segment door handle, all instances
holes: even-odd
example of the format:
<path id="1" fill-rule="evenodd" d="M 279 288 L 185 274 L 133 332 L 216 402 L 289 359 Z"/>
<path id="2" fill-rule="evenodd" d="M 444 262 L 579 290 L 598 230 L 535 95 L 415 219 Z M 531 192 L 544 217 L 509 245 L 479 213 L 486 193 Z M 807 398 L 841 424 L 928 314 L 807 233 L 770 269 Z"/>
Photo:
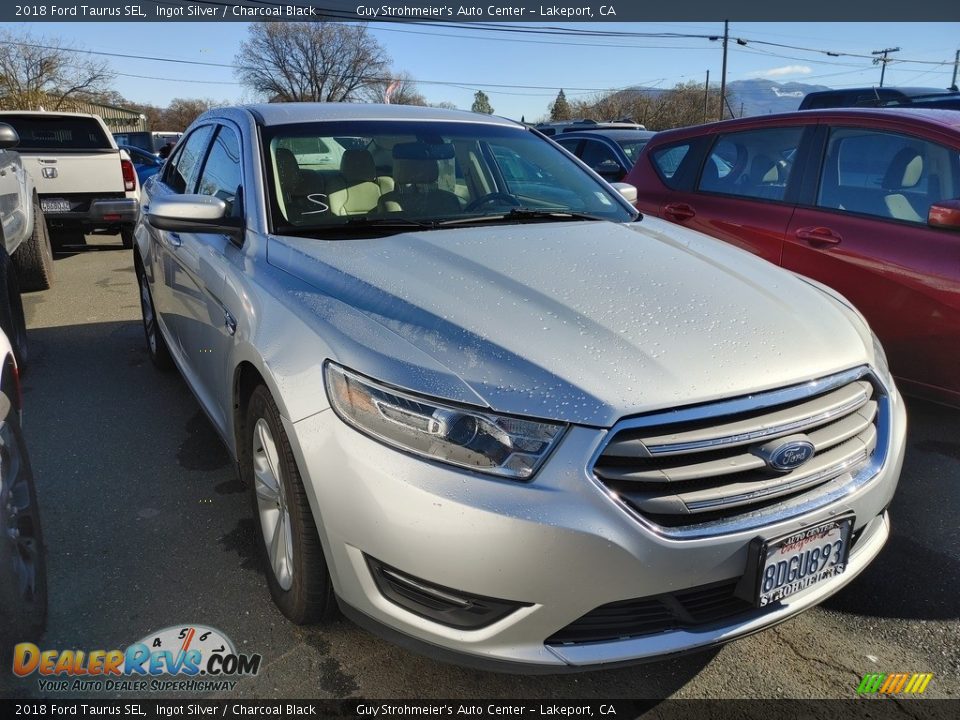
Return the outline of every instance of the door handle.
<path id="1" fill-rule="evenodd" d="M 224 319 L 225 327 L 227 331 L 231 336 L 235 335 L 237 328 L 237 321 L 228 310 L 224 310 Z"/>
<path id="2" fill-rule="evenodd" d="M 664 214 L 667 219 L 679 222 L 693 218 L 696 214 L 695 210 L 689 205 L 685 203 L 672 203 L 664 206 Z"/>
<path id="3" fill-rule="evenodd" d="M 178 233 L 174 232 L 168 232 L 167 235 L 170 242 L 173 247 L 180 247 L 182 244 L 182 239 Z"/>
<path id="4" fill-rule="evenodd" d="M 800 228 L 795 231 L 795 236 L 799 239 L 804 240 L 813 245 L 835 245 L 841 243 L 843 237 L 828 227 L 808 227 Z"/>

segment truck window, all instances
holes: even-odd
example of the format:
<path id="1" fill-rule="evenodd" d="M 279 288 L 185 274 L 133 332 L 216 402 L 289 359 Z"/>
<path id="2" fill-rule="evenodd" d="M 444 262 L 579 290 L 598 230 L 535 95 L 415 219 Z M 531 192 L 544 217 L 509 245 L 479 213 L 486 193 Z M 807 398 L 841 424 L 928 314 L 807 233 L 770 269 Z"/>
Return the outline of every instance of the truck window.
<path id="1" fill-rule="evenodd" d="M 57 115 L 46 116 L 40 115 L 2 115 L 3 121 L 14 127 L 20 138 L 18 149 L 27 151 L 36 150 L 78 150 L 111 149 L 110 141 L 100 124 L 95 118 Z"/>

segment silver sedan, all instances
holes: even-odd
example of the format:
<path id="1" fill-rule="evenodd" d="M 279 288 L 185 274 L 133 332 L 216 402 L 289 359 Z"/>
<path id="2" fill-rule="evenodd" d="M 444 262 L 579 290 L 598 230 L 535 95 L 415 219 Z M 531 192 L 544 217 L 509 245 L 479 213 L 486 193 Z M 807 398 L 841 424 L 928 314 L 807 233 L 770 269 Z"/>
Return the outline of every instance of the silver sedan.
<path id="1" fill-rule="evenodd" d="M 146 183 L 134 250 L 147 340 L 155 364 L 179 369 L 237 462 L 260 527 L 267 582 L 276 605 L 295 623 L 324 620 L 338 607 L 359 623 L 413 649 L 466 664 L 530 672 L 555 672 L 624 663 L 720 643 L 773 625 L 839 591 L 876 556 L 889 534 L 887 513 L 904 457 L 905 412 L 880 346 L 855 308 L 831 291 L 697 233 L 635 213 L 630 186 L 613 186 L 548 140 L 512 122 L 483 115 L 396 106 L 276 104 L 214 110 L 195 121 L 160 174 Z"/>

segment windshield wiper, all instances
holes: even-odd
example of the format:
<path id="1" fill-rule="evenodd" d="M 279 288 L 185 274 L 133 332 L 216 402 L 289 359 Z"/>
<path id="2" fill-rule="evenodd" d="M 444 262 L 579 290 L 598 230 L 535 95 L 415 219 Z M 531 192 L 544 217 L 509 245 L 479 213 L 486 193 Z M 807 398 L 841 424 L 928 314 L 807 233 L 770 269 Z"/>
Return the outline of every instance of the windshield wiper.
<path id="1" fill-rule="evenodd" d="M 505 213 L 489 214 L 439 221 L 435 224 L 440 227 L 447 227 L 457 225 L 480 223 L 513 222 L 530 220 L 565 221 L 605 221 L 605 218 L 587 213 L 558 209 L 540 209 L 524 207 L 516 207 Z"/>
<path id="2" fill-rule="evenodd" d="M 418 221 L 400 217 L 374 217 L 358 216 L 347 220 L 342 223 L 308 226 L 300 226 L 288 225 L 279 227 L 276 232 L 281 235 L 300 236 L 325 238 L 345 235 L 354 236 L 370 230 L 381 231 L 402 231 L 431 229 L 436 227 L 436 223 Z"/>

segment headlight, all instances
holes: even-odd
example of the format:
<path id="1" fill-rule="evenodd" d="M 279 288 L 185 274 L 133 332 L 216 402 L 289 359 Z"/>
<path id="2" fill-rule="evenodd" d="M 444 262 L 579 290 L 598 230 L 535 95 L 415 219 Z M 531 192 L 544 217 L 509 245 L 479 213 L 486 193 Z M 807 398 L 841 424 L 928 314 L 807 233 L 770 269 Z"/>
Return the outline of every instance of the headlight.
<path id="1" fill-rule="evenodd" d="M 437 461 L 516 480 L 528 479 L 534 474 L 561 436 L 564 425 L 509 417 L 451 406 L 433 399 L 417 396 L 389 388 L 329 362 L 325 366 L 326 385 L 332 407 L 343 420 L 357 429 L 387 444 Z"/>
<path id="2" fill-rule="evenodd" d="M 886 355 L 884 350 L 878 338 L 875 333 L 871 333 L 873 342 L 874 362 L 875 368 L 881 375 L 884 380 L 889 380 L 891 376 Z"/>

